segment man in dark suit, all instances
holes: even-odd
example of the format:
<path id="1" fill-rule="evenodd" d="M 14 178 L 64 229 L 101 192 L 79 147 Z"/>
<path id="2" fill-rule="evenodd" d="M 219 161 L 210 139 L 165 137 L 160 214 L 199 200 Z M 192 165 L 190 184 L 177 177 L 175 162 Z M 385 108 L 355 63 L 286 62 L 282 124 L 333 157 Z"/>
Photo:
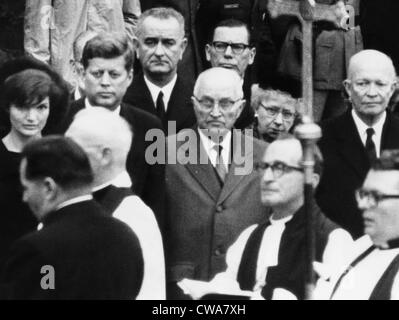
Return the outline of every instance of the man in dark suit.
<path id="1" fill-rule="evenodd" d="M 104 107 L 122 116 L 132 127 L 134 138 L 128 157 L 126 166 L 133 183 L 132 189 L 134 193 L 141 197 L 146 204 L 153 210 L 162 230 L 164 201 L 164 164 L 149 164 L 145 158 L 145 150 L 152 141 L 146 141 L 145 137 L 148 131 L 152 129 L 163 130 L 160 121 L 154 116 L 144 111 L 122 102 L 123 97 L 132 80 L 133 54 L 133 50 L 126 37 L 122 35 L 109 33 L 104 33 L 98 35 L 87 42 L 83 52 L 82 62 L 84 70 L 83 77 L 86 97 L 71 103 L 70 111 L 64 126 L 65 131 L 78 111 L 85 108 Z"/>
<path id="2" fill-rule="evenodd" d="M 200 0 L 140 0 L 141 10 L 142 12 L 155 7 L 170 7 L 181 13 L 185 21 L 185 35 L 187 38 L 187 45 L 182 58 L 178 65 L 178 72 L 184 83 L 188 83 L 191 88 L 193 86 L 198 75 L 202 70 L 202 60 L 201 60 L 203 48 L 198 40 L 197 25 L 197 12 Z"/>
<path id="3" fill-rule="evenodd" d="M 137 38 L 135 42 L 138 57 L 142 66 L 143 72 L 137 75 L 127 90 L 124 101 L 135 106 L 158 116 L 161 120 L 165 130 L 170 134 L 174 134 L 182 129 L 191 127 L 195 122 L 195 117 L 190 98 L 192 91 L 192 86 L 182 80 L 181 76 L 177 74 L 177 66 L 182 57 L 188 41 L 184 36 L 184 17 L 172 8 L 157 7 L 146 11 L 140 16 L 137 28 Z M 170 133 L 168 125 L 174 122 Z"/>
<path id="4" fill-rule="evenodd" d="M 348 79 L 344 81 L 345 88 L 353 107 L 346 113 L 322 124 L 323 137 L 320 141 L 320 146 L 325 162 L 325 170 L 317 191 L 317 202 L 328 217 L 346 229 L 356 238 L 364 234 L 362 217 L 355 200 L 355 190 L 361 186 L 372 163 L 380 154 L 383 149 L 399 148 L 399 120 L 389 113 L 387 106 L 395 88 L 396 80 L 396 73 L 391 59 L 383 53 L 373 50 L 363 50 L 351 58 L 349 66 Z"/>
<path id="5" fill-rule="evenodd" d="M 246 75 L 247 68 L 253 64 L 256 52 L 255 48 L 251 42 L 251 34 L 248 25 L 239 20 L 230 19 L 219 22 L 216 26 L 209 43 L 205 46 L 206 58 L 210 63 L 212 67 L 221 67 L 234 70 L 238 73 L 241 78 L 245 98 L 247 102 L 240 116 L 235 123 L 236 128 L 242 129 L 252 124 L 254 120 L 254 112 L 250 105 L 251 100 L 250 77 Z"/>
<path id="6" fill-rule="evenodd" d="M 225 269 L 225 255 L 227 249 L 244 228 L 264 220 L 267 214 L 261 204 L 259 195 L 260 189 L 259 177 L 253 169 L 253 163 L 260 160 L 267 144 L 240 133 L 240 130 L 231 130 L 245 103 L 240 78 L 236 72 L 222 68 L 211 68 L 201 74 L 197 80 L 192 98 L 197 118 L 197 125 L 192 129 L 183 130 L 176 135 L 168 137 L 168 162 L 166 166 L 167 209 L 165 234 L 167 277 L 167 297 L 173 299 L 184 298 L 175 283 L 185 278 L 200 280 L 210 280 L 216 273 Z"/>
<path id="7" fill-rule="evenodd" d="M 16 242 L 11 251 L 0 281 L 0 296 L 5 299 L 135 299 L 141 286 L 143 274 L 143 257 L 137 237 L 127 225 L 105 214 L 97 203 L 92 200 L 91 187 L 93 176 L 89 160 L 83 150 L 75 143 L 69 139 L 54 136 L 33 141 L 23 149 L 20 171 L 21 183 L 24 189 L 23 200 L 27 202 L 35 216 L 43 225 L 41 230 L 28 234 Z"/>

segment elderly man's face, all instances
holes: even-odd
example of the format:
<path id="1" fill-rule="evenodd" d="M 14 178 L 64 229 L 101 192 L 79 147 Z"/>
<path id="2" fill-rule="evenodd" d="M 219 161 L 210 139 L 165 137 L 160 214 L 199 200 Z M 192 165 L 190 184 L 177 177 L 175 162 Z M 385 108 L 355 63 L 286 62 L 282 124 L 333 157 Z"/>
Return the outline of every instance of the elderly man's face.
<path id="1" fill-rule="evenodd" d="M 291 139 L 289 140 L 278 140 L 270 144 L 266 150 L 265 154 L 262 161 L 269 167 L 260 171 L 261 179 L 261 200 L 264 205 L 274 208 L 284 208 L 291 207 L 296 204 L 300 206 L 303 201 L 303 191 L 304 175 L 300 168 L 300 163 L 302 156 L 301 144 L 297 140 Z"/>
<path id="2" fill-rule="evenodd" d="M 200 129 L 207 129 L 212 136 L 224 136 L 233 126 L 240 114 L 245 103 L 239 95 L 237 91 L 237 85 L 232 81 L 227 80 L 219 81 L 212 79 L 208 82 L 205 78 L 201 83 L 196 96 L 192 98 L 193 103 L 198 125 Z"/>
<path id="3" fill-rule="evenodd" d="M 371 170 L 367 176 L 362 189 L 367 195 L 363 197 L 358 197 L 358 203 L 359 209 L 363 210 L 364 228 L 365 233 L 368 234 L 376 245 L 384 245 L 389 240 L 399 237 L 399 214 L 398 210 L 399 206 L 399 199 L 391 198 L 382 199 L 375 201 L 376 196 L 368 196 L 367 194 L 374 194 L 378 196 L 395 195 L 399 195 L 399 171 L 379 171 Z"/>
<path id="4" fill-rule="evenodd" d="M 219 27 L 215 29 L 213 40 L 213 44 L 208 44 L 206 47 L 206 59 L 211 62 L 212 67 L 221 67 L 237 71 L 241 78 L 243 78 L 247 67 L 253 63 L 255 55 L 255 49 L 247 47 L 249 45 L 248 40 L 249 38 L 247 29 L 244 27 Z M 219 47 L 218 43 L 237 44 L 245 45 L 244 50 L 240 53 L 234 52 L 234 48 L 230 46 L 220 52 L 218 48 Z"/>
<path id="5" fill-rule="evenodd" d="M 143 67 L 145 74 L 151 78 L 152 76 L 156 77 L 164 75 L 174 75 L 177 70 L 177 64 L 182 58 L 187 42 L 187 40 L 182 33 L 178 22 L 175 18 L 161 19 L 149 17 L 144 20 L 141 32 L 138 36 L 138 46 L 137 55 Z"/>
<path id="6" fill-rule="evenodd" d="M 287 103 L 285 98 L 277 98 L 264 99 L 260 100 L 257 112 L 258 116 L 258 130 L 261 135 L 266 135 L 272 141 L 278 138 L 279 135 L 284 132 L 288 132 L 292 126 L 294 122 L 296 112 L 295 107 L 292 103 Z"/>
<path id="7" fill-rule="evenodd" d="M 393 72 L 388 64 L 374 63 L 372 61 L 365 62 L 356 64 L 352 70 L 350 79 L 345 81 L 345 86 L 353 107 L 358 116 L 367 123 L 376 121 L 383 113 L 386 109 L 393 93 L 395 89 L 395 85 Z"/>

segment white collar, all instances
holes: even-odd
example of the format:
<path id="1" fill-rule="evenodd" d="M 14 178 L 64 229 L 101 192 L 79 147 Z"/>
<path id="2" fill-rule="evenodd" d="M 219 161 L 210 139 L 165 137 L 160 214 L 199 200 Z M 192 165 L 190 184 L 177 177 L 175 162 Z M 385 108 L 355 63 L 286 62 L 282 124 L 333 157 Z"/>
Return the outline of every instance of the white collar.
<path id="1" fill-rule="evenodd" d="M 222 141 L 220 144 L 216 143 L 202 132 L 202 130 L 198 128 L 199 134 L 203 145 L 207 152 L 213 150 L 214 146 L 219 145 L 221 145 L 223 149 L 221 150 L 228 150 L 230 149 L 231 139 L 231 131 L 230 131 L 224 136 Z"/>
<path id="2" fill-rule="evenodd" d="M 119 174 L 113 179 L 112 180 L 102 184 L 93 188 L 93 192 L 95 192 L 104 188 L 110 185 L 121 188 L 129 188 L 132 186 L 132 182 L 128 173 L 126 172 L 128 171 L 124 171 Z"/>
<path id="3" fill-rule="evenodd" d="M 91 194 L 86 194 L 88 195 L 84 195 L 73 198 L 63 202 L 56 207 L 56 211 L 61 209 L 67 206 L 81 202 L 92 200 L 93 198 Z"/>
<path id="4" fill-rule="evenodd" d="M 272 214 L 269 219 L 269 220 L 272 226 L 273 225 L 280 225 L 284 224 L 284 225 L 293 218 L 293 215 L 288 216 L 284 218 L 279 219 L 275 219 L 273 218 L 273 214 Z"/>
<path id="5" fill-rule="evenodd" d="M 156 106 L 156 102 L 160 91 L 164 92 L 163 93 L 163 98 L 165 107 L 165 111 L 167 110 L 170 98 L 175 85 L 177 80 L 177 74 L 175 74 L 175 75 L 170 82 L 163 87 L 159 87 L 154 84 L 144 75 L 144 80 L 151 94 L 152 99 L 154 103 L 154 106 Z"/>
<path id="6" fill-rule="evenodd" d="M 352 109 L 352 116 L 353 118 L 360 135 L 362 136 L 370 126 L 369 126 L 365 123 L 363 121 L 356 113 L 354 109 Z M 371 128 L 373 128 L 376 134 L 379 132 L 382 132 L 383 126 L 385 122 L 386 118 L 386 112 L 384 112 L 382 116 Z"/>
<path id="7" fill-rule="evenodd" d="M 98 107 L 102 107 L 100 106 L 93 106 L 89 101 L 87 97 L 85 99 L 85 108 L 89 109 L 91 108 Z M 115 113 L 119 115 L 120 114 L 121 106 L 119 105 L 116 109 L 111 112 Z"/>

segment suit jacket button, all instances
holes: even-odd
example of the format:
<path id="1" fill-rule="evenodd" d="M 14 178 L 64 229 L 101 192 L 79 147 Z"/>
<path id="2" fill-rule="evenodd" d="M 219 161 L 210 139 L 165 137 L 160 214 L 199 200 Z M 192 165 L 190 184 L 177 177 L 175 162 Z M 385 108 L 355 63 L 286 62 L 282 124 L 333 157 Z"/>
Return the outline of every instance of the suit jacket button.
<path id="1" fill-rule="evenodd" d="M 221 256 L 222 254 L 222 252 L 220 248 L 217 248 L 214 253 L 216 257 L 217 256 Z"/>
<path id="2" fill-rule="evenodd" d="M 216 208 L 216 212 L 220 213 L 223 212 L 224 208 L 222 205 L 218 205 Z"/>

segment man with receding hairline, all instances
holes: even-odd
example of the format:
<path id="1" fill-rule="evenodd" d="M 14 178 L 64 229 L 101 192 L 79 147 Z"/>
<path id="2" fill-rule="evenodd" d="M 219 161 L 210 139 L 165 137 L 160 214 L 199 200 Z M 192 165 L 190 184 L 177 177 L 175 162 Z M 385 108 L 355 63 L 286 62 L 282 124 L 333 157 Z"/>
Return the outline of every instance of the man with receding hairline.
<path id="1" fill-rule="evenodd" d="M 353 191 L 360 187 L 371 165 L 380 155 L 384 149 L 399 148 L 399 120 L 393 116 L 387 108 L 396 86 L 396 73 L 391 59 L 383 53 L 375 50 L 364 50 L 353 56 L 350 61 L 348 73 L 348 78 L 344 82 L 345 90 L 352 107 L 344 114 L 336 118 L 329 120 L 322 124 L 323 136 L 320 141 L 320 146 L 325 162 L 325 172 L 320 183 L 317 194 L 318 203 L 328 217 L 348 230 L 355 239 L 363 234 L 363 224 L 360 212 L 357 207 Z"/>
<path id="2" fill-rule="evenodd" d="M 264 142 L 242 134 L 239 130 L 232 130 L 235 122 L 240 114 L 245 103 L 242 90 L 241 79 L 235 71 L 217 67 L 206 70 L 200 74 L 195 85 L 192 101 L 197 120 L 195 127 L 180 131 L 177 135 L 168 137 L 167 145 L 169 154 L 173 154 L 178 163 L 166 163 L 166 199 L 167 205 L 165 238 L 167 269 L 167 290 L 169 299 L 183 298 L 181 290 L 176 287 L 176 283 L 184 278 L 203 280 L 210 280 L 216 273 L 225 269 L 225 255 L 228 248 L 243 229 L 252 224 L 261 222 L 265 217 L 265 210 L 260 203 L 258 175 L 253 171 L 253 163 L 260 159 L 266 146 Z"/>
<path id="3" fill-rule="evenodd" d="M 137 300 L 165 300 L 165 275 L 163 246 L 161 234 L 155 217 L 151 209 L 145 205 L 143 201 L 131 191 L 132 182 L 126 170 L 126 162 L 132 139 L 132 134 L 129 124 L 121 117 L 104 108 L 83 109 L 78 113 L 65 135 L 71 138 L 84 149 L 90 161 L 94 176 L 93 191 L 94 199 L 101 205 L 108 214 L 128 224 L 138 237 L 143 254 L 144 262 L 144 273 L 143 282 Z"/>

